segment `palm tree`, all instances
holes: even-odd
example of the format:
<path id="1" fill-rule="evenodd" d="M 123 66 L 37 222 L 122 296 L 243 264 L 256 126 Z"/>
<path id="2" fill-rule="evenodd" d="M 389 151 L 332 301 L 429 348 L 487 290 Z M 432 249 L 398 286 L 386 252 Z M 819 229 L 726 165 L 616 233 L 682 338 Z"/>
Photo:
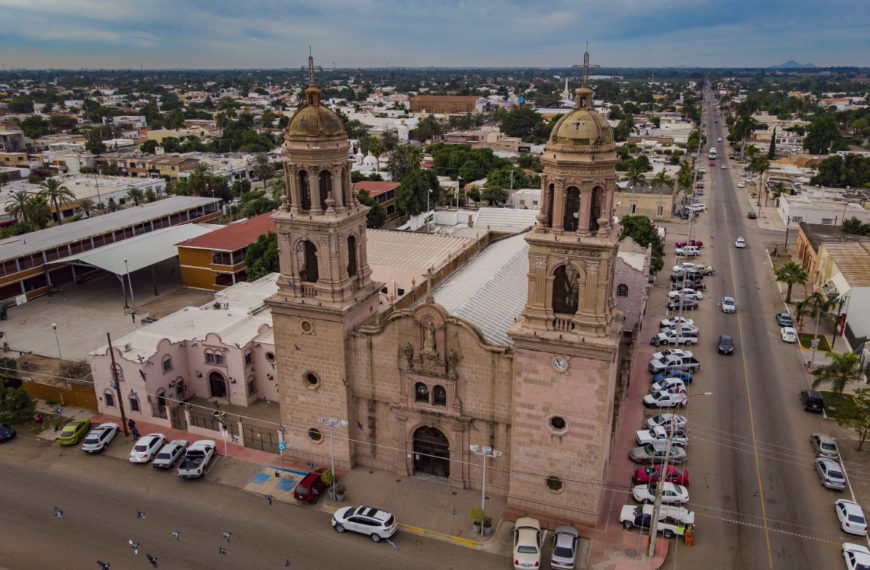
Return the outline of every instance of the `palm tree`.
<path id="1" fill-rule="evenodd" d="M 813 337 L 813 344 L 817 341 L 819 322 L 822 320 L 833 320 L 837 316 L 830 311 L 836 306 L 837 298 L 826 299 L 821 292 L 817 291 L 808 297 L 804 308 L 805 314 L 812 317 L 815 322 L 815 327 Z M 818 349 L 814 349 L 810 365 L 812 367 Z"/>
<path id="2" fill-rule="evenodd" d="M 6 206 L 5 211 L 9 214 L 15 217 L 20 221 L 28 221 L 28 217 L 27 204 L 30 198 L 26 191 L 22 190 L 13 193 L 9 201 Z"/>
<path id="3" fill-rule="evenodd" d="M 144 199 L 144 195 L 141 189 L 130 187 L 127 192 L 127 197 L 134 202 L 134 206 L 138 206 L 140 201 Z"/>
<path id="4" fill-rule="evenodd" d="M 120 209 L 120 205 L 115 201 L 113 197 L 108 198 L 107 210 L 110 212 L 115 212 L 119 210 Z"/>
<path id="5" fill-rule="evenodd" d="M 656 188 L 660 190 L 660 203 L 661 201 L 661 196 L 665 187 L 674 187 L 674 181 L 668 176 L 666 171 L 663 170 L 657 174 L 650 182 L 651 188 Z"/>
<path id="6" fill-rule="evenodd" d="M 831 353 L 831 357 L 832 363 L 821 366 L 812 373 L 815 378 L 812 385 L 814 389 L 823 383 L 831 383 L 831 390 L 841 396 L 845 388 L 848 383 L 860 381 L 864 375 L 868 373 L 870 366 L 862 363 L 859 355 L 854 352 L 844 354 Z"/>
<path id="7" fill-rule="evenodd" d="M 275 169 L 273 165 L 269 162 L 268 157 L 264 154 L 258 154 L 256 157 L 256 162 L 252 168 L 252 173 L 259 179 L 263 181 L 263 187 L 265 190 L 267 180 L 274 176 Z"/>
<path id="8" fill-rule="evenodd" d="M 87 218 L 91 218 L 91 214 L 94 210 L 95 206 L 94 202 L 88 199 L 80 201 L 79 209 L 82 214 L 87 216 Z"/>
<path id="9" fill-rule="evenodd" d="M 223 112 L 218 112 L 214 116 L 215 125 L 220 129 L 219 136 L 222 137 L 222 131 L 223 127 L 227 125 L 227 115 Z"/>
<path id="10" fill-rule="evenodd" d="M 786 283 L 788 287 L 787 291 L 786 304 L 791 303 L 791 297 L 793 285 L 798 284 L 804 285 L 809 280 L 810 276 L 800 265 L 795 262 L 789 262 L 775 270 L 775 277 L 778 282 Z"/>
<path id="11" fill-rule="evenodd" d="M 51 207 L 44 194 L 39 194 L 31 197 L 28 201 L 26 207 L 28 220 L 32 223 L 35 228 L 39 229 L 43 229 L 49 225 L 52 219 L 52 214 Z"/>
<path id="12" fill-rule="evenodd" d="M 40 195 L 44 196 L 48 202 L 52 204 L 57 216 L 58 224 L 62 226 L 62 214 L 60 208 L 61 205 L 70 203 L 76 200 L 75 195 L 55 177 L 44 180 L 40 185 Z"/>
<path id="13" fill-rule="evenodd" d="M 630 215 L 634 215 L 634 190 L 635 188 L 645 184 L 645 177 L 644 170 L 634 165 L 633 165 L 626 171 L 627 179 L 632 190 L 632 201 L 630 209 Z"/>
<path id="14" fill-rule="evenodd" d="M 782 194 L 786 193 L 785 185 L 781 182 L 777 182 L 773 189 L 769 194 L 769 197 L 771 194 L 776 202 Z M 767 197 L 766 199 L 765 206 L 767 206 Z"/>
<path id="15" fill-rule="evenodd" d="M 418 147 L 412 147 L 409 152 L 408 157 L 408 163 L 410 167 L 413 171 L 417 171 L 421 168 L 422 162 L 422 150 Z"/>

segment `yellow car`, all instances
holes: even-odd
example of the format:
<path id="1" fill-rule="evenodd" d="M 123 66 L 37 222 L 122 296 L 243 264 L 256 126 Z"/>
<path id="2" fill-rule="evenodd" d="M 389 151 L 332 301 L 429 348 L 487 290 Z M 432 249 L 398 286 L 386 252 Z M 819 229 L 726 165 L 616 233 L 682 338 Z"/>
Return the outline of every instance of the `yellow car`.
<path id="1" fill-rule="evenodd" d="M 91 422 L 86 419 L 81 419 L 72 421 L 65 425 L 57 440 L 62 445 L 76 445 L 86 434 L 90 428 Z"/>

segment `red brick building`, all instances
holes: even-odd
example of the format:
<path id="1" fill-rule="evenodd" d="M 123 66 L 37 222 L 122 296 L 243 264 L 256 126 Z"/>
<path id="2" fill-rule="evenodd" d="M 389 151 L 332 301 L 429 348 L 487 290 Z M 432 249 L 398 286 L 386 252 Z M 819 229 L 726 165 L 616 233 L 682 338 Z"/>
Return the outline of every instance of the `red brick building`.
<path id="1" fill-rule="evenodd" d="M 355 191 L 366 190 L 380 204 L 387 210 L 387 222 L 398 217 L 398 213 L 395 206 L 395 197 L 397 189 L 401 184 L 397 182 L 366 181 L 361 181 L 354 184 Z"/>

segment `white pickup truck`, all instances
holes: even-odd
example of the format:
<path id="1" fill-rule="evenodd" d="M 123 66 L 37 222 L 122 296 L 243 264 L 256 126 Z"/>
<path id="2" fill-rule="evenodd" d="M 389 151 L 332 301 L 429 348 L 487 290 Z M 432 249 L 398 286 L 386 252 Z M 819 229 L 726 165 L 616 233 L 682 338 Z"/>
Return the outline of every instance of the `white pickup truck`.
<path id="1" fill-rule="evenodd" d="M 200 478 L 204 476 L 206 468 L 215 453 L 216 445 L 215 441 L 211 440 L 199 440 L 190 445 L 187 450 L 177 469 L 177 476 L 184 478 Z"/>
<path id="2" fill-rule="evenodd" d="M 654 355 L 649 364 L 649 371 L 654 374 L 661 372 L 669 368 L 675 368 L 685 372 L 695 373 L 700 367 L 700 362 L 693 357 L 682 357 L 674 355 L 665 355 L 659 358 Z"/>
<path id="3" fill-rule="evenodd" d="M 664 538 L 671 538 L 678 535 L 683 535 L 687 525 L 694 525 L 695 519 L 694 512 L 681 507 L 661 505 L 657 530 L 663 533 Z M 654 505 L 625 505 L 622 509 L 619 520 L 627 530 L 636 527 L 646 530 L 650 528 L 654 511 Z"/>

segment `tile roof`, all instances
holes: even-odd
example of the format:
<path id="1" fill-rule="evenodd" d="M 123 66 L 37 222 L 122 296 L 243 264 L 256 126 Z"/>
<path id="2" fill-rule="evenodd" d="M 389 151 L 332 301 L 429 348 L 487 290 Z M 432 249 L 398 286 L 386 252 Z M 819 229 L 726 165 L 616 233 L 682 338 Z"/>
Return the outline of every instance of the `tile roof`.
<path id="1" fill-rule="evenodd" d="M 474 223 L 474 227 L 484 231 L 488 225 L 491 232 L 510 233 L 515 233 L 523 231 L 535 225 L 539 210 L 498 208 L 489 208 L 480 208 Z"/>
<path id="2" fill-rule="evenodd" d="M 823 243 L 824 246 L 835 263 L 840 272 L 852 288 L 863 287 L 870 287 L 870 242 L 852 242 L 850 243 Z"/>
<path id="3" fill-rule="evenodd" d="M 528 297 L 529 246 L 523 233 L 494 243 L 437 287 L 433 293 L 436 302 L 442 305 L 448 313 L 465 318 L 480 328 L 485 338 L 495 343 L 513 346 L 513 341 L 506 333 L 524 307 Z"/>
<path id="4" fill-rule="evenodd" d="M 259 236 L 275 230 L 274 223 L 271 218 L 271 211 L 258 216 L 232 224 L 204 235 L 176 244 L 176 246 L 181 247 L 213 250 L 218 251 L 235 251 L 256 242 Z"/>
<path id="5" fill-rule="evenodd" d="M 385 192 L 398 188 L 401 184 L 398 182 L 372 181 L 361 181 L 353 184 L 357 191 L 362 190 L 368 191 L 371 196 L 376 196 Z"/>

